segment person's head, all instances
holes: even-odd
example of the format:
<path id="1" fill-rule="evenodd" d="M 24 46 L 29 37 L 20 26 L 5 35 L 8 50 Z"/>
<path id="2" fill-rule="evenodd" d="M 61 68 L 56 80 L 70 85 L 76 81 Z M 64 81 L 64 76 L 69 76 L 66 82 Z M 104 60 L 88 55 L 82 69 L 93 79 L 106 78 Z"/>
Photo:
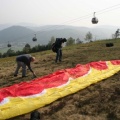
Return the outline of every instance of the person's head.
<path id="1" fill-rule="evenodd" d="M 35 61 L 35 57 L 31 57 L 31 62 L 34 62 Z"/>
<path id="2" fill-rule="evenodd" d="M 68 41 L 65 39 L 67 38 L 63 38 L 62 41 L 63 43 Z"/>

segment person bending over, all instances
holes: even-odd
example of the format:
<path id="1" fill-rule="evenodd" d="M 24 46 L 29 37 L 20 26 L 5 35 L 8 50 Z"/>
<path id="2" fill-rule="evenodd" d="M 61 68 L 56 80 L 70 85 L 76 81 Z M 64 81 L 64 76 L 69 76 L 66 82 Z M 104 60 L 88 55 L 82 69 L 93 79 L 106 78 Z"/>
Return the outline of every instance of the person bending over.
<path id="1" fill-rule="evenodd" d="M 22 54 L 24 55 L 20 55 L 16 57 L 17 66 L 15 71 L 14 76 L 16 77 L 18 74 L 19 69 L 22 67 L 22 77 L 26 77 L 26 65 L 31 72 L 32 72 L 34 78 L 35 76 L 36 78 L 36 75 L 34 71 L 32 70 L 31 66 L 31 62 L 34 62 L 35 61 L 35 57 L 34 57 L 29 54 Z"/>

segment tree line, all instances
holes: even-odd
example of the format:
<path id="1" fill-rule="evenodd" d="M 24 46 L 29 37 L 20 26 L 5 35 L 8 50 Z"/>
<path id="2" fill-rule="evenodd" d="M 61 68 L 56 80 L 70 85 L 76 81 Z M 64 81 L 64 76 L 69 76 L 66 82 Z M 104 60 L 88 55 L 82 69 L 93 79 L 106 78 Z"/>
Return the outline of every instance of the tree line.
<path id="1" fill-rule="evenodd" d="M 51 50 L 51 47 L 54 42 L 55 42 L 56 38 L 53 36 L 52 36 L 50 41 L 49 41 L 47 45 L 41 45 L 39 44 L 33 47 L 32 47 L 27 43 L 23 48 L 20 52 L 20 50 L 16 51 L 12 50 L 12 48 L 8 49 L 7 52 L 3 53 L 4 54 L 0 53 L 0 58 L 11 57 L 11 56 L 15 56 L 23 54 L 26 54 L 38 52 L 49 50 Z M 65 46 L 69 46 L 75 44 L 80 44 L 84 42 L 79 39 L 80 38 L 75 39 L 71 37 L 69 38 L 68 38 L 66 43 Z M 85 37 L 85 40 L 90 42 L 92 39 L 92 33 L 88 32 Z"/>

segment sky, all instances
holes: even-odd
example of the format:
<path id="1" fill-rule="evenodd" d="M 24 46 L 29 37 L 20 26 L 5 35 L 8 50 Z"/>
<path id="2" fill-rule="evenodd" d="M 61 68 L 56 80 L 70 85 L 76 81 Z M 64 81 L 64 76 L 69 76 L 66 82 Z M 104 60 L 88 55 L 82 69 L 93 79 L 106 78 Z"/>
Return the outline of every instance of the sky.
<path id="1" fill-rule="evenodd" d="M 105 25 L 120 26 L 120 0 L 0 0 L 0 24 L 11 24 L 30 23 L 36 25 L 65 25 L 80 26 L 91 27 L 99 25 Z M 93 17 L 94 12 L 96 12 L 95 15 L 98 19 L 99 20 L 98 24 L 93 24 L 92 25 L 91 20 Z"/>

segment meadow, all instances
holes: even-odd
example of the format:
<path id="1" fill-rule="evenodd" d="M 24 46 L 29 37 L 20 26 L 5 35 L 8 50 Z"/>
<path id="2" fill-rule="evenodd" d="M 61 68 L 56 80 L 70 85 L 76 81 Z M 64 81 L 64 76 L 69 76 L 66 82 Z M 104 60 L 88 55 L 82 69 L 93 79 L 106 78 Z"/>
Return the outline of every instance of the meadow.
<path id="1" fill-rule="evenodd" d="M 54 102 L 39 109 L 37 110 L 41 113 L 42 119 L 43 120 L 120 120 L 120 72 L 119 72 L 115 74 L 115 75 L 90 86 L 71 95 L 69 95 Z M 90 42 L 91 43 L 78 44 L 70 46 L 64 47 L 63 50 L 63 61 L 60 63 L 55 63 L 55 56 L 57 55 L 50 50 L 41 52 L 33 53 L 31 54 L 36 57 L 36 62 L 32 63 L 32 67 L 38 77 L 41 77 L 52 73 L 58 70 L 75 67 L 78 64 L 86 64 L 90 62 L 97 61 L 101 61 L 120 60 L 120 39 L 118 38 L 119 39 L 106 40 Z M 18 77 L 14 77 L 13 75 L 16 67 L 15 57 L 8 57 L 6 58 L 1 58 L 0 61 L 0 86 L 1 88 L 25 81 L 29 81 L 33 79 L 32 76 L 31 72 L 27 69 L 27 74 L 28 76 L 24 78 L 21 77 L 21 73 L 20 71 Z M 30 116 L 30 113 L 24 115 L 18 116 L 14 118 L 8 119 L 11 120 L 29 120 Z M 106 43 L 112 43 L 115 45 L 112 47 L 106 47 Z"/>

